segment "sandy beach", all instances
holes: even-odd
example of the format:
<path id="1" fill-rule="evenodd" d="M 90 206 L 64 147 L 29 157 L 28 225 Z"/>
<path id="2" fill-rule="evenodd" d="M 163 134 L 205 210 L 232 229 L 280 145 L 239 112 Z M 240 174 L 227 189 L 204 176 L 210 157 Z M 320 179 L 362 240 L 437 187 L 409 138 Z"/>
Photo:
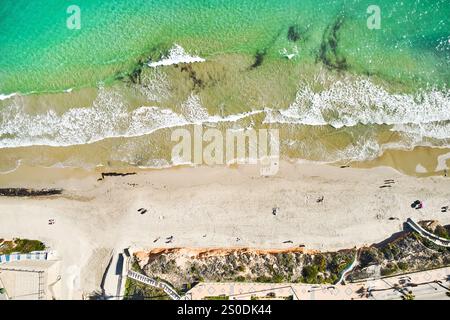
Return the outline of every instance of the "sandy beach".
<path id="1" fill-rule="evenodd" d="M 136 175 L 101 178 L 101 172 L 86 172 L 79 169 L 37 169 L 22 167 L 9 174 L 0 176 L 0 187 L 63 188 L 62 195 L 34 198 L 0 197 L 0 235 L 4 238 L 18 237 L 42 240 L 62 258 L 63 298 L 80 298 L 82 294 L 98 289 L 104 269 L 114 251 L 130 247 L 144 249 L 179 247 L 207 248 L 218 247 L 243 247 L 281 249 L 303 246 L 307 249 L 332 250 L 364 246 L 381 241 L 403 229 L 403 223 L 409 217 L 419 220 L 436 219 L 445 224 L 450 223 L 450 214 L 439 211 L 441 207 L 450 204 L 450 178 L 444 177 L 417 178 L 404 175 L 390 168 L 383 167 L 368 169 L 342 168 L 318 164 L 282 162 L 277 176 L 261 177 L 257 167 L 242 166 L 238 168 L 216 167 L 176 168 L 160 170 L 138 170 Z M 410 205 L 416 199 L 424 200 L 424 209 L 413 210 Z M 389 187 L 382 187 L 387 179 L 395 180 Z M 141 207 L 148 210 L 142 216 L 138 211 Z M 166 237 L 174 236 L 172 242 L 166 244 Z M 48 219 L 55 219 L 55 225 L 48 225 Z M 271 210 L 278 207 L 276 216 Z"/>

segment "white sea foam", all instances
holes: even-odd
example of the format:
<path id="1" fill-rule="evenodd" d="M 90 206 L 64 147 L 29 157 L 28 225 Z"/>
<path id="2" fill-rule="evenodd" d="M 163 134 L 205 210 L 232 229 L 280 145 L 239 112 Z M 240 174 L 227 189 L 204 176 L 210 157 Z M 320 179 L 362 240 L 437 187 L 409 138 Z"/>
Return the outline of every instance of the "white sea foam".
<path id="1" fill-rule="evenodd" d="M 200 99 L 194 95 L 189 96 L 184 104 L 185 114 L 178 114 L 172 110 L 151 106 L 142 106 L 130 112 L 121 95 L 111 90 L 100 88 L 98 96 L 91 107 L 79 108 L 73 108 L 60 115 L 52 110 L 39 114 L 32 115 L 26 112 L 21 105 L 14 101 L 11 105 L 4 108 L 0 111 L 0 148 L 30 146 L 34 145 L 65 146 L 93 143 L 107 138 L 124 137 L 135 137 L 153 133 L 158 130 L 191 124 L 229 122 L 234 122 L 263 111 L 250 112 L 223 117 L 215 115 L 211 116 L 201 104 Z"/>
<path id="2" fill-rule="evenodd" d="M 182 113 L 188 121 L 189 121 L 193 123 L 201 123 L 207 120 L 209 117 L 208 111 L 202 106 L 200 98 L 197 95 L 191 94 L 188 98 L 181 106 Z"/>
<path id="3" fill-rule="evenodd" d="M 162 72 L 158 69 L 156 69 L 151 73 L 144 73 L 141 79 L 141 85 L 139 85 L 139 89 L 143 95 L 145 95 L 149 101 L 161 102 L 165 99 L 169 98 L 171 95 L 170 88 L 170 84 L 166 74 Z"/>
<path id="4" fill-rule="evenodd" d="M 438 171 L 448 170 L 450 168 L 447 166 L 447 162 L 450 158 L 450 153 L 448 153 L 438 156 L 438 162 L 437 166 L 435 170 Z"/>
<path id="5" fill-rule="evenodd" d="M 130 136 L 148 133 L 163 127 L 169 127 L 173 125 L 183 125 L 187 121 L 170 110 L 144 106 L 130 112 L 119 94 L 113 91 L 108 91 L 101 88 L 97 97 L 92 107 L 78 108 L 71 109 L 60 115 L 51 110 L 41 114 L 31 115 L 24 111 L 23 107 L 16 102 L 0 111 L 0 136 L 4 136 L 0 139 L 0 147 L 11 147 L 37 145 L 62 146 L 91 143 L 110 137 Z"/>
<path id="6" fill-rule="evenodd" d="M 284 48 L 281 50 L 280 51 L 280 55 L 287 58 L 289 60 L 290 60 L 298 56 L 299 54 L 298 47 L 295 45 L 292 49 L 292 51 L 288 51 L 288 49 Z"/>
<path id="7" fill-rule="evenodd" d="M 393 144 L 379 145 L 375 134 L 363 137 L 355 144 L 327 158 L 334 160 L 344 159 L 363 160 L 376 157 L 387 148 L 411 148 L 415 145 L 430 144 L 424 138 L 440 139 L 439 146 L 446 146 L 450 137 L 450 93 L 432 90 L 414 96 L 403 94 L 392 94 L 366 80 L 352 81 L 343 80 L 334 83 L 319 92 L 314 92 L 309 85 L 303 85 L 299 90 L 295 100 L 287 109 L 281 110 L 268 109 L 256 110 L 226 116 L 210 115 L 198 95 L 192 94 L 181 104 L 179 113 L 172 110 L 153 106 L 143 106 L 131 111 L 122 96 L 111 89 L 100 88 L 98 96 L 91 107 L 73 108 L 61 114 L 51 110 L 41 114 L 30 114 L 25 111 L 19 100 L 13 99 L 9 105 L 0 110 L 0 148 L 38 145 L 65 146 L 91 143 L 108 138 L 142 136 L 162 129 L 201 123 L 235 122 L 261 113 L 265 115 L 264 122 L 269 124 L 330 125 L 336 128 L 343 126 L 387 124 L 392 125 L 391 131 L 400 132 L 404 137 L 403 141 Z M 156 76 L 147 92 L 149 100 L 156 101 L 170 89 L 162 77 Z M 303 149 L 316 147 L 302 145 L 302 141 L 298 141 L 298 147 Z"/>
<path id="8" fill-rule="evenodd" d="M 183 63 L 189 63 L 202 62 L 206 61 L 205 59 L 197 56 L 192 56 L 186 53 L 184 49 L 176 43 L 173 48 L 170 49 L 167 56 L 163 56 L 160 61 L 149 62 L 147 66 L 155 68 L 161 66 L 165 66 Z"/>
<path id="9" fill-rule="evenodd" d="M 382 146 L 374 139 L 359 139 L 355 144 L 351 145 L 346 148 L 342 150 L 337 150 L 334 155 L 335 160 L 360 161 L 374 159 L 379 156 L 382 152 Z"/>
<path id="10" fill-rule="evenodd" d="M 10 94 L 0 94 L 0 100 L 4 100 L 9 99 L 17 95 L 17 93 L 12 93 Z"/>
<path id="11" fill-rule="evenodd" d="M 417 141 L 423 138 L 430 138 L 439 139 L 443 140 L 450 139 L 450 121 L 439 121 L 437 122 L 424 123 L 416 124 L 397 124 L 392 127 L 391 131 L 395 131 L 400 132 L 407 134 L 412 137 L 416 137 Z"/>
<path id="12" fill-rule="evenodd" d="M 432 90 L 414 95 L 402 94 L 391 94 L 381 87 L 367 80 L 352 81 L 348 80 L 342 80 L 332 83 L 330 87 L 318 92 L 313 91 L 309 85 L 301 86 L 294 101 L 287 109 L 268 112 L 265 123 L 290 123 L 310 125 L 330 125 L 336 128 L 347 126 L 354 126 L 358 124 L 384 124 L 388 125 L 403 124 L 417 124 L 450 120 L 450 91 L 444 91 Z"/>

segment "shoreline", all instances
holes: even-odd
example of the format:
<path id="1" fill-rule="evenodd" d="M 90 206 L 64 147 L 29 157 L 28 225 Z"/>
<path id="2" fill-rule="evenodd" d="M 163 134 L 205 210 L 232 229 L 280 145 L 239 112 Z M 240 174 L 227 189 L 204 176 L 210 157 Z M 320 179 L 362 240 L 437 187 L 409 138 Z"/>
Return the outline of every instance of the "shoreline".
<path id="1" fill-rule="evenodd" d="M 418 146 L 413 149 L 389 149 L 384 151 L 381 155 L 374 159 L 361 161 L 336 161 L 332 162 L 307 160 L 308 159 L 284 158 L 280 161 L 281 164 L 296 165 L 307 165 L 357 169 L 366 169 L 387 168 L 401 175 L 418 178 L 447 176 L 450 169 L 450 148 L 441 147 Z M 160 171 L 166 172 L 167 171 L 189 168 L 227 169 L 235 167 L 239 165 L 220 165 L 212 166 L 189 164 L 177 164 L 158 167 L 134 166 L 130 165 L 109 167 L 104 165 L 98 165 L 94 167 L 88 167 L 66 166 L 56 164 L 52 166 L 34 166 L 27 164 L 23 164 L 23 160 L 18 160 L 14 168 L 0 173 L 0 188 L 5 187 L 30 188 L 34 187 L 41 188 L 46 188 L 54 184 L 58 181 L 73 179 L 81 179 L 99 175 L 105 172 L 115 172 L 126 173 L 133 172 L 142 173 Z M 423 172 L 417 172 L 418 166 L 426 170 Z"/>

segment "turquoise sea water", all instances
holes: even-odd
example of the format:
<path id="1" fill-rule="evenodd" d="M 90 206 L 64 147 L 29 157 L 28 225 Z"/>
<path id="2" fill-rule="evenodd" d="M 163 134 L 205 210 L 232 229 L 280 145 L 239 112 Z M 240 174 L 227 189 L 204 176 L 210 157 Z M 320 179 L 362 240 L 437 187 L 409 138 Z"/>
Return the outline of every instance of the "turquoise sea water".
<path id="1" fill-rule="evenodd" d="M 338 20 L 342 19 L 343 23 L 336 32 L 339 38 L 337 45 L 337 55 L 345 60 L 347 69 L 357 74 L 374 74 L 389 80 L 448 85 L 450 77 L 449 31 L 450 1 L 444 0 L 376 1 L 381 10 L 381 30 L 371 30 L 367 28 L 367 8 L 374 1 L 356 0 L 167 0 L 79 0 L 75 1 L 53 0 L 2 0 L 0 6 L 0 93 L 53 91 L 76 87 L 95 86 L 101 81 L 110 81 L 119 74 L 131 70 L 139 60 L 162 54 L 175 43 L 207 59 L 225 53 L 240 53 L 254 55 L 258 52 L 263 52 L 271 59 L 282 59 L 279 51 L 292 45 L 287 36 L 290 28 L 297 30 L 300 37 L 297 44 L 300 52 L 297 64 L 314 62 L 320 57 L 321 47 Z M 65 22 L 69 16 L 65 9 L 72 4 L 79 5 L 81 12 L 81 30 L 69 30 Z"/>
<path id="2" fill-rule="evenodd" d="M 450 147 L 450 0 L 409 0 L 405 1 L 373 0 L 36 0 L 0 0 L 0 172 L 9 170 L 21 163 L 50 166 L 56 164 L 79 166 L 115 163 L 149 166 L 170 165 L 170 129 L 202 122 L 220 128 L 272 127 L 280 129 L 282 156 L 331 162 L 373 159 L 390 149 L 412 149 L 418 146 L 446 149 Z M 81 13 L 81 28 L 73 30 L 67 27 L 69 5 L 78 5 Z M 369 5 L 378 5 L 381 16 L 380 29 L 368 29 Z M 194 57 L 203 62 L 170 64 L 153 68 L 146 63 L 166 61 L 168 56 L 172 59 Z M 429 161 L 430 171 L 439 166 Z"/>

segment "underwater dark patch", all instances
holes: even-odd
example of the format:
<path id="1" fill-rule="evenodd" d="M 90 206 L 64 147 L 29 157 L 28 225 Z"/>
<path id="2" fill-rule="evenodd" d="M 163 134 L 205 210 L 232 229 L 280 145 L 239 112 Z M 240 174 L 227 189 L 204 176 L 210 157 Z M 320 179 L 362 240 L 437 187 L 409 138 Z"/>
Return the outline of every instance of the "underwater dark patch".
<path id="1" fill-rule="evenodd" d="M 323 39 L 321 44 L 319 53 L 316 60 L 321 61 L 324 65 L 330 69 L 334 69 L 339 71 L 343 71 L 348 69 L 348 65 L 345 57 L 340 54 L 338 50 L 339 40 L 339 33 L 344 23 L 344 18 L 345 17 L 341 16 L 336 19 L 336 21 L 327 28 L 323 35 Z"/>
<path id="2" fill-rule="evenodd" d="M 255 54 L 254 59 L 254 61 L 252 65 L 251 64 L 250 69 L 254 69 L 262 65 L 262 64 L 264 60 L 265 55 L 267 54 L 267 50 L 265 49 L 261 50 L 260 50 Z"/>
<path id="3" fill-rule="evenodd" d="M 180 68 L 181 72 L 187 72 L 192 82 L 193 82 L 194 88 L 204 88 L 205 84 L 203 80 L 198 77 L 196 73 L 193 69 L 191 65 L 187 64 L 188 65 L 184 65 Z"/>
<path id="4" fill-rule="evenodd" d="M 301 37 L 299 27 L 296 25 L 294 25 L 289 27 L 287 35 L 287 39 L 292 42 L 294 42 L 298 41 Z"/>
<path id="5" fill-rule="evenodd" d="M 141 84 L 141 79 L 142 69 L 144 65 L 143 61 L 141 60 L 140 59 L 138 63 L 132 71 L 128 76 L 130 81 L 134 84 Z"/>

